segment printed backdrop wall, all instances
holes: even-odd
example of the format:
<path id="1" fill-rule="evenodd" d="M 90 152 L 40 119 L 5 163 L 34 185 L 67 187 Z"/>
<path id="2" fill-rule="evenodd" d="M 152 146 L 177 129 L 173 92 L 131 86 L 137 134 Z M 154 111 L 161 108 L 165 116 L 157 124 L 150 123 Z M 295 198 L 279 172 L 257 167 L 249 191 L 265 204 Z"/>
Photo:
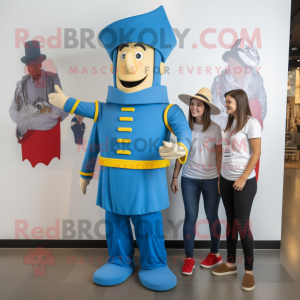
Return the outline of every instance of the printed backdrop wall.
<path id="1" fill-rule="evenodd" d="M 92 120 L 84 119 L 82 127 L 73 127 L 77 121 L 70 115 L 61 124 L 61 159 L 54 158 L 48 166 L 39 163 L 34 169 L 28 160 L 22 161 L 21 147 L 16 138 L 16 124 L 10 119 L 9 108 L 15 94 L 16 84 L 25 74 L 24 65 L 20 60 L 25 54 L 23 42 L 27 40 L 39 39 L 42 46 L 41 52 L 49 58 L 57 70 L 62 87 L 66 95 L 90 102 L 97 100 L 105 102 L 108 86 L 113 84 L 113 78 L 109 70 L 110 60 L 106 52 L 97 41 L 99 31 L 110 23 L 123 18 L 146 13 L 163 4 L 179 42 L 167 61 L 167 73 L 162 78 L 162 84 L 167 86 L 170 102 L 179 105 L 187 116 L 189 108 L 177 98 L 180 93 L 195 94 L 200 88 L 205 86 L 212 89 L 215 103 L 222 109 L 224 105 L 223 93 L 232 88 L 244 88 L 255 107 L 255 116 L 263 123 L 262 148 L 257 195 L 255 199 L 251 216 L 255 240 L 280 240 L 282 207 L 286 102 L 286 81 L 289 40 L 290 0 L 255 0 L 248 2 L 236 0 L 189 1 L 169 0 L 162 1 L 154 0 L 149 2 L 132 0 L 122 1 L 62 1 L 52 0 L 51 4 L 41 1 L 5 1 L 0 4 L 1 66 L 2 71 L 0 75 L 2 108 L 0 112 L 1 158 L 0 239 L 50 238 L 63 239 L 105 239 L 104 211 L 95 205 L 98 182 L 95 178 L 88 187 L 86 196 L 82 195 L 79 185 L 79 172 L 85 152 L 85 144 L 93 124 Z M 182 239 L 182 227 L 184 216 L 184 208 L 180 190 L 175 196 L 169 188 L 170 207 L 163 212 L 165 237 L 169 240 Z M 248 67 L 243 81 L 228 74 L 229 63 L 221 58 L 236 40 L 245 38 L 255 45 L 250 50 L 247 43 L 242 46 L 246 54 L 242 59 Z M 208 228 L 206 224 L 203 203 L 201 198 L 197 239 L 208 239 Z M 168 180 L 170 186 L 175 161 L 171 161 L 171 166 L 166 169 Z M 73 137 L 83 132 L 83 144 L 75 144 Z M 219 212 L 220 219 L 225 220 L 225 211 L 221 202 Z M 224 111 L 219 119 L 215 119 L 222 127 L 225 115 Z M 222 225 L 222 235 L 226 227 Z"/>

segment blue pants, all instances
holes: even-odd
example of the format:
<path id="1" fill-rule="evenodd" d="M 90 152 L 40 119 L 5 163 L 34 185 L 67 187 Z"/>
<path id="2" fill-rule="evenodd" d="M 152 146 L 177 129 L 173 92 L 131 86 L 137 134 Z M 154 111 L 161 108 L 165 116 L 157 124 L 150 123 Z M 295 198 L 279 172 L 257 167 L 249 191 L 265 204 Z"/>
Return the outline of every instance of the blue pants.
<path id="1" fill-rule="evenodd" d="M 161 267 L 165 267 L 167 264 L 167 255 L 164 244 L 163 227 L 161 212 L 157 212 L 143 215 L 139 215 L 129 216 L 116 214 L 106 211 L 106 235 L 109 254 L 109 263 L 118 264 L 116 265 L 126 266 L 130 265 L 133 259 L 134 251 L 134 242 L 131 227 L 130 218 L 134 226 L 136 239 L 140 252 L 140 263 L 142 269 L 149 270 Z"/>
<path id="2" fill-rule="evenodd" d="M 218 178 L 210 179 L 195 179 L 182 176 L 181 182 L 181 186 L 185 210 L 185 217 L 183 229 L 184 244 L 186 256 L 192 258 L 193 256 L 195 233 L 197 229 L 195 227 L 198 215 L 201 192 L 203 193 L 204 207 L 207 219 L 209 223 L 211 242 L 211 246 L 210 253 L 218 253 L 220 240 L 221 227 L 218 216 L 218 211 L 220 200 L 220 195 L 218 192 Z"/>

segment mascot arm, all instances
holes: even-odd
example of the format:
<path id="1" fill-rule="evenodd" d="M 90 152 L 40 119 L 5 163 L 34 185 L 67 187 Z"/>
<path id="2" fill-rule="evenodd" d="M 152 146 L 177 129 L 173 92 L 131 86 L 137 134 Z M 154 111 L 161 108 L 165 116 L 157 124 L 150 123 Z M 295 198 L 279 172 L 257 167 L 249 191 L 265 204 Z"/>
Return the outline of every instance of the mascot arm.
<path id="1" fill-rule="evenodd" d="M 95 167 L 97 160 L 98 155 L 100 151 L 99 132 L 98 128 L 99 124 L 99 122 L 95 122 L 92 129 L 88 144 L 87 146 L 85 155 L 81 170 L 80 171 L 80 177 L 84 179 L 89 180 L 93 178 Z"/>
<path id="2" fill-rule="evenodd" d="M 183 154 L 179 159 L 180 163 L 183 164 L 185 163 L 187 158 L 190 147 L 192 136 L 190 128 L 185 116 L 183 112 L 179 106 L 177 105 L 172 105 L 167 107 L 164 119 L 167 127 L 177 138 L 177 144 L 183 148 L 185 150 Z"/>
<path id="3" fill-rule="evenodd" d="M 75 98 L 68 98 L 64 106 L 64 111 L 73 114 L 79 115 L 87 118 L 94 119 L 94 123 L 97 120 L 98 116 L 100 103 L 98 101 L 92 102 L 86 102 L 74 99 Z"/>
<path id="4" fill-rule="evenodd" d="M 48 95 L 49 99 L 49 103 L 59 108 L 64 110 L 66 112 L 72 114 L 74 113 L 81 116 L 92 119 L 96 120 L 98 116 L 99 105 L 99 101 L 95 101 L 95 103 L 88 102 L 84 102 L 74 98 L 66 96 L 64 93 L 56 83 L 55 87 L 56 93 L 52 93 Z"/>

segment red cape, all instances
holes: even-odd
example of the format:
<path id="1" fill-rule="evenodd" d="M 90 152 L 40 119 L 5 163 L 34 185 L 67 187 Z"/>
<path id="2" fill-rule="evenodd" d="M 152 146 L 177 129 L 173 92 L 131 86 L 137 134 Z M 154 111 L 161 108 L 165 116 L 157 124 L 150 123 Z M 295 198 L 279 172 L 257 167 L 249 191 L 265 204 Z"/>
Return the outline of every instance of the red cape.
<path id="1" fill-rule="evenodd" d="M 38 163 L 42 163 L 48 166 L 52 159 L 56 157 L 60 160 L 61 139 L 60 134 L 60 124 L 61 118 L 58 118 L 57 124 L 51 129 L 46 131 L 34 130 L 28 130 L 22 139 L 18 141 L 22 147 L 22 162 L 26 159 L 31 163 L 32 167 L 35 167 Z"/>

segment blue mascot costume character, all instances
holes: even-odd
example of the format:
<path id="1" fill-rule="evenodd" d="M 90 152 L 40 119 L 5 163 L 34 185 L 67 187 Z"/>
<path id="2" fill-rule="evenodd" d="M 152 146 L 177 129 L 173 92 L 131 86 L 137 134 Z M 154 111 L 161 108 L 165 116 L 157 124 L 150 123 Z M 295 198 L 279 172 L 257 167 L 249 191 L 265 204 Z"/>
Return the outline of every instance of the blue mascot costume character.
<path id="1" fill-rule="evenodd" d="M 94 123 L 80 174 L 80 185 L 84 194 L 93 174 L 99 152 L 100 169 L 97 204 L 106 210 L 106 233 L 109 255 L 109 261 L 94 273 L 93 282 L 99 285 L 110 286 L 119 284 L 126 280 L 135 270 L 134 255 L 134 242 L 130 222 L 130 218 L 134 226 L 137 243 L 140 250 L 140 265 L 139 278 L 144 286 L 155 291 L 163 291 L 171 289 L 176 286 L 177 278 L 167 266 L 167 255 L 164 244 L 163 227 L 161 211 L 169 206 L 166 172 L 165 168 L 170 165 L 169 159 L 178 159 L 185 164 L 191 140 L 191 132 L 187 121 L 181 109 L 176 105 L 169 104 L 166 86 L 160 85 L 161 76 L 164 72 L 164 63 L 176 44 L 176 39 L 163 7 L 162 6 L 152 12 L 120 20 L 109 25 L 100 32 L 99 38 L 106 49 L 112 61 L 112 68 L 114 79 L 114 87 L 109 86 L 106 103 L 96 101 L 92 103 L 80 101 L 66 96 L 57 87 L 57 92 L 50 95 L 50 102 L 68 112 L 93 119 Z M 172 131 L 177 137 L 177 144 L 168 142 Z"/>

